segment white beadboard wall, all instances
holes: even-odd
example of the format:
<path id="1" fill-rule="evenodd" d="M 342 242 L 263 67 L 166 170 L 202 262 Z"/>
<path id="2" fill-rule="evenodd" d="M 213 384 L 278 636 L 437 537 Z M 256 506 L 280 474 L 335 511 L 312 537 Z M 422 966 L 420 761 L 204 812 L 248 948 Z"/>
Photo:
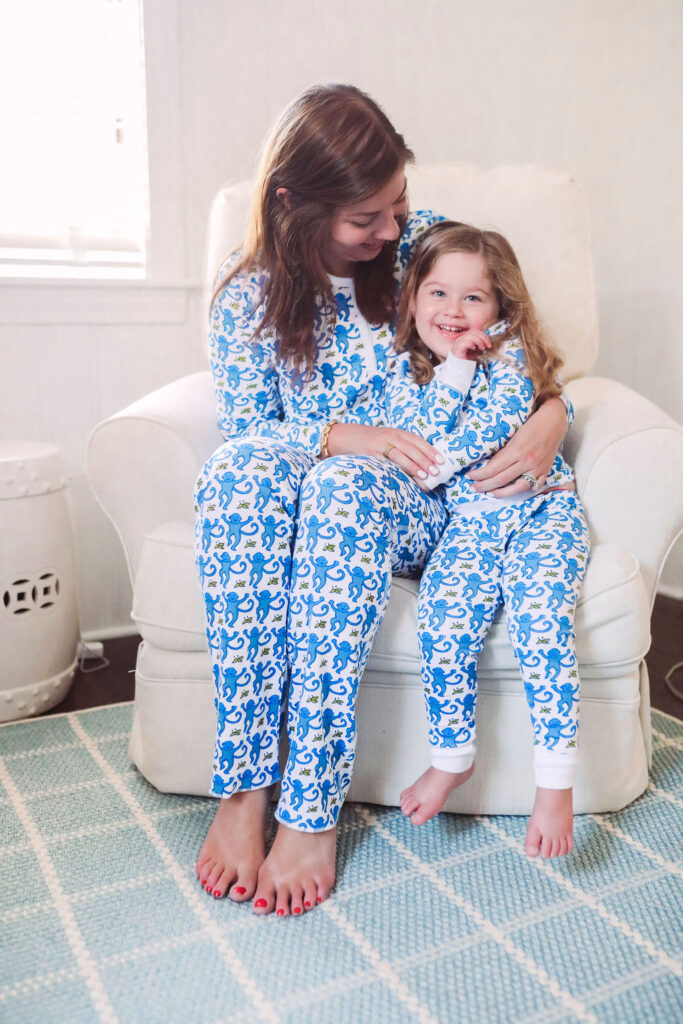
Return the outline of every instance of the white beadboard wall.
<path id="1" fill-rule="evenodd" d="M 155 387 L 204 365 L 201 283 L 205 225 L 213 192 L 226 180 L 251 175 L 262 138 L 282 106 L 313 81 L 353 81 L 377 98 L 422 161 L 465 160 L 486 164 L 542 162 L 568 170 L 584 183 L 590 206 L 601 322 L 601 349 L 596 372 L 635 387 L 677 419 L 683 419 L 683 346 L 680 339 L 683 306 L 679 280 L 683 253 L 679 173 L 682 164 L 680 47 L 683 8 L 677 0 L 518 0 L 350 0 L 334 5 L 315 0 L 144 0 L 150 152 L 152 275 L 150 287 L 25 286 L 0 282 L 0 436 L 48 440 L 59 443 L 71 473 L 81 570 L 82 629 L 98 636 L 129 629 L 130 589 L 116 535 L 93 499 L 84 476 L 84 442 L 95 423 Z M 679 543 L 667 564 L 662 588 L 683 598 L 683 543 Z"/>

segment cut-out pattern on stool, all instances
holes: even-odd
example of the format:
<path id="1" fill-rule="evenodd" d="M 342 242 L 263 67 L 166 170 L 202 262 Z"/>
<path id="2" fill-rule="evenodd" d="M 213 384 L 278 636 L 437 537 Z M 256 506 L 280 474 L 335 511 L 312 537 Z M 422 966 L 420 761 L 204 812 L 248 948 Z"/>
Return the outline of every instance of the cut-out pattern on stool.
<path id="1" fill-rule="evenodd" d="M 59 598 L 61 589 L 59 577 L 53 572 L 46 572 L 37 577 L 23 576 L 12 580 L 6 585 L 2 597 L 2 604 L 6 612 L 13 615 L 23 615 L 36 611 L 45 610 L 54 607 Z"/>

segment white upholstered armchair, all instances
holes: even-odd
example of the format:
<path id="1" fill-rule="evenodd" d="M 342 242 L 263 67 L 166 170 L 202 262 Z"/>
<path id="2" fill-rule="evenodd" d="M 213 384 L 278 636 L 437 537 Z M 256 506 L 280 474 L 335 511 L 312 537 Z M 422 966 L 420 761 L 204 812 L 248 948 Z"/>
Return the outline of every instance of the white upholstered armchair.
<path id="1" fill-rule="evenodd" d="M 597 351 L 597 319 L 586 207 L 580 188 L 566 175 L 536 166 L 485 169 L 461 163 L 417 168 L 410 175 L 411 208 L 435 210 L 450 217 L 501 230 L 511 240 L 542 318 L 565 359 L 564 379 L 577 416 L 565 445 L 589 519 L 593 549 L 577 613 L 576 628 L 582 690 L 580 760 L 575 792 L 577 812 L 612 810 L 629 803 L 646 788 L 650 745 L 648 677 L 644 657 L 649 645 L 649 619 L 660 568 L 683 522 L 683 430 L 642 396 L 613 381 L 588 377 Z M 134 588 L 133 617 L 143 638 L 137 658 L 135 710 L 129 754 L 144 776 L 162 791 L 207 795 L 215 731 L 213 688 L 201 596 L 194 569 L 192 488 L 203 462 L 221 442 L 210 375 L 205 371 L 171 383 L 98 425 L 89 440 L 88 469 L 91 485 L 120 535 Z M 358 696 L 358 749 L 349 798 L 390 805 L 428 761 L 427 727 L 420 684 L 416 626 L 416 582 L 395 578 L 387 614 L 378 632 Z M 446 809 L 482 813 L 528 813 L 535 793 L 529 711 L 501 612 L 487 638 L 479 669 L 477 773 L 451 795 Z M 242 235 L 250 193 L 248 182 L 223 188 L 214 201 L 209 228 L 207 281 Z"/>

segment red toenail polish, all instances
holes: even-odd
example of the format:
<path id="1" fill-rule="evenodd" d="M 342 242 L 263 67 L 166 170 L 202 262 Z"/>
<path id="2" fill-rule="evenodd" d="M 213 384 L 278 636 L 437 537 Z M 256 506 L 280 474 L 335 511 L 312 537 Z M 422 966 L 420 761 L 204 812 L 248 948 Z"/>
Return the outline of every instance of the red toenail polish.
<path id="1" fill-rule="evenodd" d="M 238 895 L 244 895 L 246 892 L 246 888 L 245 888 L 241 886 L 237 886 L 233 887 L 232 892 Z"/>
<path id="2" fill-rule="evenodd" d="M 277 916 L 284 916 L 285 912 L 284 909 L 281 908 L 277 910 Z"/>
<path id="3" fill-rule="evenodd" d="M 221 895 L 220 891 L 215 891 L 213 894 L 216 899 L 220 898 L 221 896 Z"/>
<path id="4" fill-rule="evenodd" d="M 266 899 L 261 898 L 257 900 L 256 900 L 254 904 L 255 907 L 264 907 L 268 904 L 267 903 Z"/>
<path id="5" fill-rule="evenodd" d="M 204 888 L 206 884 L 206 881 L 201 881 L 201 885 L 203 889 Z"/>
<path id="6" fill-rule="evenodd" d="M 207 886 L 205 891 L 209 894 L 212 894 L 213 891 L 212 888 Z"/>
<path id="7" fill-rule="evenodd" d="M 310 908 L 312 904 L 311 903 L 310 901 L 305 901 L 304 905 L 306 908 Z"/>
<path id="8" fill-rule="evenodd" d="M 293 913 L 296 915 L 300 915 L 302 912 L 302 908 L 300 907 L 296 907 L 293 909 Z"/>
<path id="9" fill-rule="evenodd" d="M 319 898 L 316 899 L 316 904 L 319 904 L 323 901 Z"/>

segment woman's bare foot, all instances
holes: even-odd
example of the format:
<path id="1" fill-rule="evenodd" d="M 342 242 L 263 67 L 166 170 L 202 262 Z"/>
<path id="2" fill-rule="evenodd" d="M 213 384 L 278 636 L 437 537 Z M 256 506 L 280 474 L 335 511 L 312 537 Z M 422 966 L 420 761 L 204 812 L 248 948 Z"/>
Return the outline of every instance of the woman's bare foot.
<path id="1" fill-rule="evenodd" d="M 251 899 L 256 888 L 258 872 L 265 858 L 265 822 L 271 787 L 263 789 L 237 792 L 231 796 L 220 800 L 218 810 L 199 854 L 196 866 L 196 875 L 208 894 L 218 898 L 228 894 L 233 901 L 242 902 Z"/>
<path id="2" fill-rule="evenodd" d="M 537 787 L 534 805 L 528 825 L 525 843 L 525 852 L 531 857 L 536 857 L 540 853 L 543 858 L 562 856 L 573 850 L 573 816 L 572 789 L 550 789 Z"/>
<path id="3" fill-rule="evenodd" d="M 258 872 L 258 881 L 253 906 L 256 914 L 269 914 L 275 910 L 278 916 L 285 916 L 301 914 L 327 899 L 335 878 L 336 828 L 316 833 L 304 833 L 280 823 L 272 848 Z"/>
<path id="4" fill-rule="evenodd" d="M 400 794 L 400 805 L 404 814 L 410 818 L 413 825 L 422 825 L 440 812 L 448 796 L 453 789 L 463 784 L 472 776 L 474 769 L 473 765 L 464 772 L 456 773 L 447 772 L 431 766 L 409 787 Z"/>

